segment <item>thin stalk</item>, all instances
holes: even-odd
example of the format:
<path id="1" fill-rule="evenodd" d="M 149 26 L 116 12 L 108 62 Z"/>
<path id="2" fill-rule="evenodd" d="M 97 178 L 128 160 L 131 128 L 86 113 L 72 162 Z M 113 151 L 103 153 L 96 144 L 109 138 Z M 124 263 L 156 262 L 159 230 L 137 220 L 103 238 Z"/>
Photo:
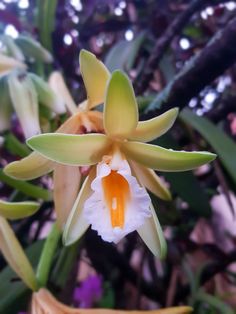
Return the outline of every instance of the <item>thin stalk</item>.
<path id="1" fill-rule="evenodd" d="M 5 135 L 5 140 L 4 145 L 8 151 L 17 156 L 24 157 L 25 157 L 30 154 L 31 151 L 30 150 L 26 145 L 21 143 L 12 133 L 9 133 Z"/>
<path id="2" fill-rule="evenodd" d="M 56 223 L 54 223 L 50 232 L 45 242 L 41 255 L 37 269 L 36 277 L 37 279 L 39 288 L 44 287 L 46 286 L 48 279 L 53 260 L 59 241 L 61 237 L 61 232 Z"/>
<path id="3" fill-rule="evenodd" d="M 14 179 L 8 176 L 4 173 L 2 169 L 0 169 L 0 181 L 1 181 L 14 188 L 22 192 L 27 195 L 37 199 L 41 199 L 46 201 L 50 201 L 52 198 L 51 192 L 45 189 L 34 185 L 30 183 Z"/>

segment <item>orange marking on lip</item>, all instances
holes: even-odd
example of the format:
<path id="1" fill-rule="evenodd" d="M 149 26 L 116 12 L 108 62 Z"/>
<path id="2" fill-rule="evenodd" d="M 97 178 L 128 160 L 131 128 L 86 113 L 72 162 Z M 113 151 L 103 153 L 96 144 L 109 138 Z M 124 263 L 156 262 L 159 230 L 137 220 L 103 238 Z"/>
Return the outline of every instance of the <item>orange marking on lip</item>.
<path id="1" fill-rule="evenodd" d="M 112 170 L 110 174 L 102 179 L 102 184 L 104 192 L 105 199 L 110 212 L 111 219 L 111 223 L 113 228 L 118 227 L 123 228 L 124 224 L 125 214 L 125 209 L 128 200 L 129 202 L 130 192 L 129 185 L 127 181 L 123 176 Z"/>

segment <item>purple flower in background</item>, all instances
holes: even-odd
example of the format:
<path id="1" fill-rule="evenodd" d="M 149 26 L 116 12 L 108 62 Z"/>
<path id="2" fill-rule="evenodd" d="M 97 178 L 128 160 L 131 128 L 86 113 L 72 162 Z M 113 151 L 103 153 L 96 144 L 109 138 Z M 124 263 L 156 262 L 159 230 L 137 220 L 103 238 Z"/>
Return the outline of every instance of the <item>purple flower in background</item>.
<path id="1" fill-rule="evenodd" d="M 74 291 L 74 300 L 77 306 L 81 307 L 82 308 L 89 308 L 93 306 L 95 302 L 96 302 L 102 297 L 103 291 L 102 284 L 102 280 L 101 276 L 95 275 L 91 276 L 90 276 L 81 283 L 80 287 L 77 287 Z"/>

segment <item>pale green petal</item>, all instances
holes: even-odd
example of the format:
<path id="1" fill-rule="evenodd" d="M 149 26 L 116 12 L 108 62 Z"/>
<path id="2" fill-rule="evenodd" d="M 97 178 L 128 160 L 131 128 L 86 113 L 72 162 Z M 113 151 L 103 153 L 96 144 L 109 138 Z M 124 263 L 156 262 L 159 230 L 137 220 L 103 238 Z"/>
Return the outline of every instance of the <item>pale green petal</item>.
<path id="1" fill-rule="evenodd" d="M 30 216 L 32 215 L 39 209 L 40 205 L 39 203 L 30 201 L 20 202 L 8 202 L 1 200 L 0 201 L 0 216 L 2 216 L 8 219 L 18 219 Z"/>
<path id="2" fill-rule="evenodd" d="M 132 168 L 140 183 L 146 187 L 147 189 L 158 197 L 164 200 L 170 201 L 172 197 L 169 190 L 158 175 L 151 169 L 145 167 L 132 161 L 133 162 L 130 162 Z"/>
<path id="3" fill-rule="evenodd" d="M 69 166 L 68 165 L 56 164 L 53 175 L 54 187 L 54 192 L 53 190 L 55 208 L 57 219 L 58 225 L 63 229 L 70 212 L 78 194 L 81 179 L 81 175 L 79 167 Z"/>
<path id="4" fill-rule="evenodd" d="M 95 168 L 92 168 L 88 176 L 85 180 L 81 188 L 78 196 L 75 202 L 68 219 L 64 230 L 63 237 L 63 241 L 66 246 L 70 245 L 78 240 L 84 233 L 87 230 L 89 226 L 88 222 L 85 219 L 83 215 L 83 209 L 84 203 L 90 196 L 92 192 L 91 188 L 91 184 L 95 176 Z"/>
<path id="5" fill-rule="evenodd" d="M 111 145 L 111 142 L 108 137 L 102 134 L 87 134 L 79 135 L 57 134 L 49 134 L 44 134 L 33 137 L 27 140 L 27 144 L 33 149 L 48 158 L 63 164 L 74 165 L 91 165 L 95 164 L 100 161 L 109 149 Z"/>
<path id="6" fill-rule="evenodd" d="M 145 142 L 148 142 L 153 140 L 167 132 L 172 126 L 174 123 L 178 114 L 178 108 L 173 108 L 162 114 L 152 119 L 138 122 L 138 123 L 137 127 L 129 137 L 130 140 Z"/>
<path id="7" fill-rule="evenodd" d="M 41 133 L 39 122 L 39 118 L 38 101 L 37 94 L 34 86 L 29 76 L 24 72 L 14 71 L 9 74 L 8 80 L 8 84 L 11 100 L 14 108 L 16 112 L 18 118 L 20 122 L 21 127 L 26 138 Z"/>
<path id="8" fill-rule="evenodd" d="M 127 142 L 123 143 L 121 147 L 123 152 L 127 155 L 128 159 L 133 160 L 149 168 L 150 168 L 162 171 L 184 171 L 193 169 L 210 162 L 216 158 L 216 155 L 208 152 L 193 152 L 179 151 L 175 151 L 171 149 L 166 149 L 156 145 L 152 145 L 138 142 Z"/>
<path id="9" fill-rule="evenodd" d="M 7 165 L 4 169 L 4 171 L 7 175 L 16 179 L 23 180 L 31 180 L 44 175 L 50 172 L 54 169 L 55 164 L 52 160 L 47 159 L 36 152 L 33 152 L 28 156 L 18 161 L 13 162 Z"/>
<path id="10" fill-rule="evenodd" d="M 95 55 L 83 49 L 82 49 L 80 53 L 80 58 L 79 56 L 80 64 L 80 68 L 84 83 L 86 88 L 88 101 L 88 109 L 92 108 L 99 104 L 103 103 L 105 95 L 107 83 L 111 74 L 109 72 L 103 63 L 97 59 Z"/>
<path id="11" fill-rule="evenodd" d="M 28 287 L 34 291 L 36 290 L 37 286 L 36 278 L 33 269 L 20 244 L 16 237 L 7 221 L 2 217 L 0 217 L 0 249 L 8 263 L 17 274 L 25 283 Z"/>
<path id="12" fill-rule="evenodd" d="M 137 231 L 147 246 L 153 254 L 161 259 L 164 259 L 166 255 L 167 247 L 165 239 L 159 222 L 152 204 L 150 207 L 150 209 L 152 213 L 152 217 L 147 219 L 145 223 L 141 227 L 137 229 Z"/>
<path id="13" fill-rule="evenodd" d="M 117 70 L 113 73 L 108 85 L 105 103 L 104 110 L 104 126 L 106 133 L 110 136 L 120 138 L 126 138 L 136 129 L 138 121 L 138 112 L 137 105 L 132 85 L 128 77 L 122 72 Z"/>

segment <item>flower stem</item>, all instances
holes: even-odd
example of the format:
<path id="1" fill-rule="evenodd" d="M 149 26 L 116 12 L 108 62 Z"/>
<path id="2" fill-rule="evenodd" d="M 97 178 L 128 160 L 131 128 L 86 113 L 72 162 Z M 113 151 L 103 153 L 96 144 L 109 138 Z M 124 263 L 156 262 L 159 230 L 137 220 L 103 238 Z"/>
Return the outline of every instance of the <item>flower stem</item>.
<path id="1" fill-rule="evenodd" d="M 10 186 L 24 193 L 25 194 L 34 198 L 40 198 L 46 201 L 48 201 L 52 199 L 52 195 L 51 195 L 50 191 L 47 190 L 41 187 L 39 187 L 33 184 L 19 180 L 14 179 L 5 174 L 1 168 L 0 171 L 0 180 Z"/>
<path id="2" fill-rule="evenodd" d="M 55 222 L 45 242 L 41 255 L 37 269 L 36 278 L 37 276 L 38 284 L 39 288 L 47 286 L 46 285 L 48 280 L 49 274 L 53 260 L 54 254 L 58 245 L 61 236 L 61 232 L 56 223 Z"/>

